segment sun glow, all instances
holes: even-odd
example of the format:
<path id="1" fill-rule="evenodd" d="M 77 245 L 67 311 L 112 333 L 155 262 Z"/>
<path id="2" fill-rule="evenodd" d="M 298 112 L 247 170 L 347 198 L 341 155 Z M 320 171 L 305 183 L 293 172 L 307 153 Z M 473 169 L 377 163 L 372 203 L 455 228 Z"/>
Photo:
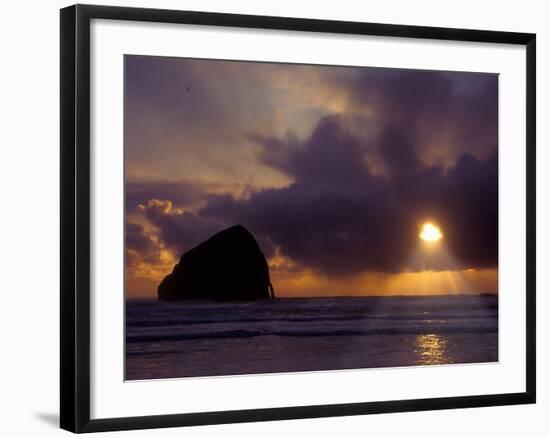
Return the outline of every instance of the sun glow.
<path id="1" fill-rule="evenodd" d="M 426 223 L 422 225 L 422 227 L 419 236 L 423 241 L 433 242 L 438 241 L 442 239 L 443 235 L 439 227 L 431 223 Z"/>

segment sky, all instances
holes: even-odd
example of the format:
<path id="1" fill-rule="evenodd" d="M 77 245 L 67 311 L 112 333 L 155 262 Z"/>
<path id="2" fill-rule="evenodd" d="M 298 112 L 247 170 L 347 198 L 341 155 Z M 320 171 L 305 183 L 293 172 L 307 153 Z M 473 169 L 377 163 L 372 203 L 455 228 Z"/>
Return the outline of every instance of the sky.
<path id="1" fill-rule="evenodd" d="M 498 287 L 498 74 L 245 62 L 125 55 L 124 127 L 126 216 L 125 277 L 127 297 L 156 296 L 157 285 L 171 270 L 182 254 L 221 230 L 240 223 L 252 232 L 267 258 L 276 295 L 283 297 L 321 296 L 497 293 Z M 436 224 L 444 237 L 438 242 L 423 242 L 418 235 L 425 222 Z"/>

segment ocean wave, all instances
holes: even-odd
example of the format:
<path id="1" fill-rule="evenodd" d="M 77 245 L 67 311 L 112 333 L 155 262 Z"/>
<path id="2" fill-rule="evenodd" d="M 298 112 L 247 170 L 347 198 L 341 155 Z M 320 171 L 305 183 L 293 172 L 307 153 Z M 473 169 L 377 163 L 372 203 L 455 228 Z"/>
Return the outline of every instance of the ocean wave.
<path id="1" fill-rule="evenodd" d="M 441 320 L 465 319 L 462 315 L 447 313 L 421 313 L 423 314 L 405 315 L 352 315 L 311 317 L 307 316 L 301 317 L 244 317 L 240 318 L 230 317 L 218 317 L 210 319 L 187 319 L 183 318 L 173 319 L 143 320 L 135 320 L 127 322 L 127 328 L 164 327 L 168 327 L 192 325 L 206 325 L 224 323 L 259 323 L 280 322 L 297 323 L 320 322 L 331 322 L 369 320 L 408 321 Z M 498 314 L 469 314 L 466 319 L 478 319 L 497 318 Z"/>
<path id="2" fill-rule="evenodd" d="M 221 339 L 236 338 L 234 339 L 269 336 L 290 337 L 318 337 L 341 336 L 362 336 L 385 335 L 412 335 L 431 334 L 470 333 L 496 333 L 498 329 L 496 326 L 480 326 L 476 327 L 468 326 L 439 326 L 435 331 L 433 327 L 382 328 L 378 329 L 367 329 L 363 330 L 355 329 L 315 330 L 282 330 L 266 331 L 239 329 L 237 330 L 226 330 L 217 332 L 197 333 L 188 333 L 153 335 L 147 335 L 127 336 L 125 340 L 129 343 L 152 342 L 169 342 L 191 340 Z"/>

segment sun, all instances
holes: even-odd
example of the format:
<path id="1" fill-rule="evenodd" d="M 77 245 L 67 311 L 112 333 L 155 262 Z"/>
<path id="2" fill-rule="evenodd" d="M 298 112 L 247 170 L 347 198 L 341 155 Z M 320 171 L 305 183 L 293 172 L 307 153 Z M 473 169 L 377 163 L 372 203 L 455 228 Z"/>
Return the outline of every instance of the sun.
<path id="1" fill-rule="evenodd" d="M 422 240 L 430 242 L 435 242 L 440 240 L 444 237 L 439 227 L 431 223 L 424 223 L 421 228 L 419 236 Z"/>

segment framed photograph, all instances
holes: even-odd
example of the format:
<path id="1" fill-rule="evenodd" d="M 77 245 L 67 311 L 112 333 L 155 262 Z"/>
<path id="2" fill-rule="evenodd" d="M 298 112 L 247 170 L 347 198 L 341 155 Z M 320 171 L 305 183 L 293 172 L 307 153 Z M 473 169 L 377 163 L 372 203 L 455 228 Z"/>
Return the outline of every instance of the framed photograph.
<path id="1" fill-rule="evenodd" d="M 535 403 L 535 34 L 163 10 L 78 5 L 61 9 L 61 428 L 76 432 L 87 432 Z"/>

